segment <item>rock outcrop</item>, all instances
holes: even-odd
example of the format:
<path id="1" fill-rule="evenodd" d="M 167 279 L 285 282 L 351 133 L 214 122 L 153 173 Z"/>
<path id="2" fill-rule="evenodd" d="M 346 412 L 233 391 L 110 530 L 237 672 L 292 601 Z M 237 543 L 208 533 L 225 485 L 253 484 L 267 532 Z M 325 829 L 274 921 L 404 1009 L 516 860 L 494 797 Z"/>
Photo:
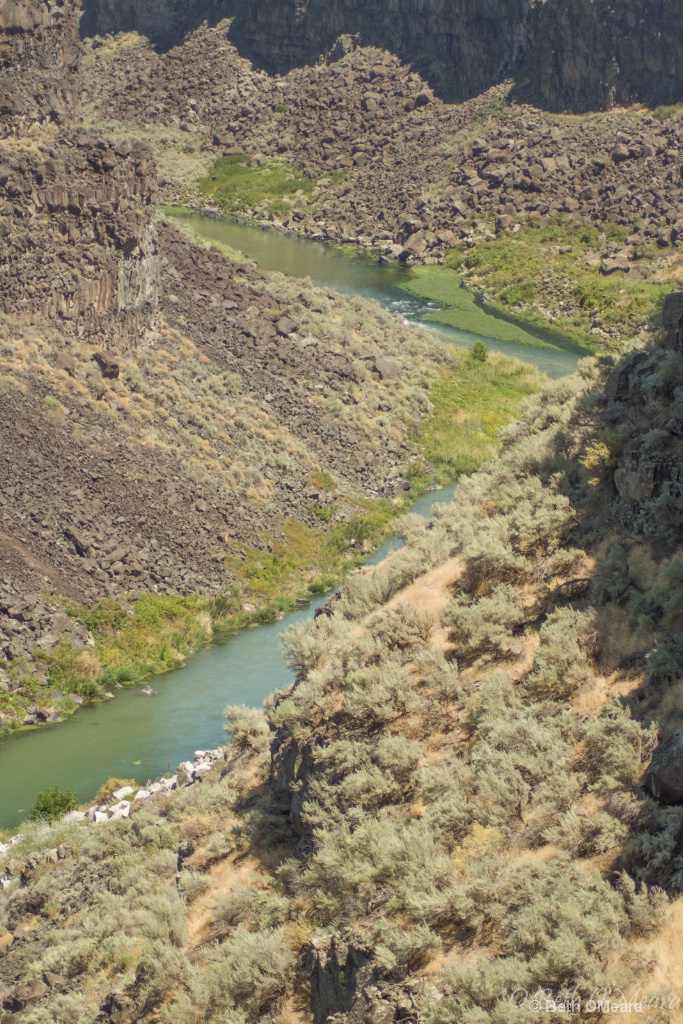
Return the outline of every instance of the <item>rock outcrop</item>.
<path id="1" fill-rule="evenodd" d="M 77 132 L 60 143 L 38 140 L 26 148 L 0 142 L 0 261 L 6 266 L 0 293 L 0 307 L 5 313 L 58 320 L 68 332 L 100 339 L 103 344 L 119 348 L 144 342 L 158 298 L 159 270 L 152 226 L 156 188 L 156 170 L 148 149 L 140 144 L 112 143 L 98 135 Z"/>
<path id="2" fill-rule="evenodd" d="M 220 18 L 234 17 L 230 35 L 242 51 L 271 72 L 283 73 L 296 66 L 316 63 L 322 55 L 342 53 L 357 42 L 390 50 L 407 63 L 417 63 L 435 90 L 445 99 L 470 97 L 514 75 L 519 90 L 535 102 L 554 110 L 582 111 L 638 102 L 653 104 L 680 99 L 683 92 L 683 70 L 680 20 L 674 0 L 659 0 L 645 9 L 639 0 L 629 0 L 616 15 L 607 1 L 571 3 L 561 0 L 539 3 L 527 0 L 406 0 L 398 6 L 391 0 L 370 4 L 349 0 L 309 0 L 304 4 L 290 0 L 266 0 L 241 6 L 232 0 L 196 0 L 188 4 L 165 0 L 151 4 L 138 0 L 86 0 L 85 31 L 90 34 L 134 29 L 148 35 L 156 44 L 166 47 L 180 41 L 186 32 L 206 21 L 215 24 Z"/>
<path id="3" fill-rule="evenodd" d="M 49 3 L 42 0 L 5 0 L 0 6 L 0 134 L 4 135 L 28 122 L 37 121 L 67 125 L 76 123 L 80 108 L 80 95 L 78 22 L 79 0 L 57 0 Z"/>
<path id="4" fill-rule="evenodd" d="M 661 742 L 655 751 L 645 776 L 645 785 L 655 798 L 667 804 L 683 802 L 683 733 L 675 732 Z"/>

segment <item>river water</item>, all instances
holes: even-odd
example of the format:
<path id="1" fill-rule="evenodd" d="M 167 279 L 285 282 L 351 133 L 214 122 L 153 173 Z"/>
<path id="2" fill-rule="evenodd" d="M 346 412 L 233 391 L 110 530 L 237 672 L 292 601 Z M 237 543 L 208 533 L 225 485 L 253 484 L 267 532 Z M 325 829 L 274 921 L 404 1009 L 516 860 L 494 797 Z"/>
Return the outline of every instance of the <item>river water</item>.
<path id="1" fill-rule="evenodd" d="M 66 722 L 16 734 L 0 741 L 0 828 L 12 828 L 27 815 L 39 791 L 51 785 L 73 790 L 82 802 L 90 800 L 100 785 L 111 777 L 134 778 L 140 783 L 163 774 L 199 749 L 214 749 L 224 741 L 223 707 L 238 702 L 258 707 L 272 690 L 285 687 L 294 680 L 279 650 L 280 634 L 292 623 L 308 619 L 327 598 L 321 596 L 306 609 L 294 611 L 279 622 L 242 631 L 224 644 L 211 646 L 190 660 L 186 666 L 154 681 L 158 697 L 145 697 L 139 686 L 117 692 L 115 700 L 81 709 Z M 224 221 L 195 216 L 188 219 L 194 230 L 205 238 L 227 244 L 256 260 L 263 270 L 278 270 L 296 277 L 310 277 L 314 284 L 376 300 L 389 309 L 417 322 L 434 307 L 406 295 L 397 287 L 406 268 L 346 257 L 326 245 Z M 573 372 L 580 354 L 575 351 L 529 347 L 485 339 L 490 348 L 525 359 L 555 378 Z M 451 500 L 455 485 L 442 491 L 425 495 L 414 505 L 414 511 L 428 516 L 434 502 Z M 446 340 L 470 347 L 477 337 L 455 329 L 426 324 Z M 393 538 L 371 557 L 371 563 L 379 563 L 399 542 Z"/>

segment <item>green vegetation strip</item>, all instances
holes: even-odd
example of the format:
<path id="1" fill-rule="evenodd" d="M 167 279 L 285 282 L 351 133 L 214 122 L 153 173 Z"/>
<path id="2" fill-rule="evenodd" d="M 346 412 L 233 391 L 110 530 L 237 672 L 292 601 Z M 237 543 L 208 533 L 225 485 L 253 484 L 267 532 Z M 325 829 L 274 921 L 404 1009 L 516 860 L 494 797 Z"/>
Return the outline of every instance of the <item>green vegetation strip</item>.
<path id="1" fill-rule="evenodd" d="M 292 601 L 284 601 L 249 612 L 243 610 L 242 600 L 235 590 L 213 599 L 203 597 L 147 594 L 127 608 L 112 600 L 103 600 L 95 608 L 66 604 L 67 614 L 87 624 L 95 640 L 94 646 L 79 651 L 69 640 L 62 640 L 51 650 L 34 652 L 35 663 L 47 676 L 47 685 L 41 685 L 39 679 L 28 671 L 25 660 L 19 659 L 6 666 L 12 681 L 20 686 L 20 692 L 0 692 L 0 710 L 3 714 L 0 736 L 18 730 L 29 705 L 44 710 L 54 710 L 65 717 L 77 710 L 79 704 L 72 699 L 72 694 L 87 703 L 104 700 L 108 690 L 119 685 L 133 685 L 182 666 L 185 660 L 213 640 L 248 626 L 273 621 L 280 607 L 291 607 Z"/>
<path id="2" fill-rule="evenodd" d="M 251 166 L 251 156 L 244 154 L 224 157 L 216 161 L 209 170 L 209 174 L 198 181 L 198 189 L 200 193 L 210 198 L 226 211 L 237 212 L 259 208 L 274 213 L 284 213 L 291 207 L 287 199 L 298 192 L 310 193 L 314 187 L 314 182 L 303 174 L 301 170 L 282 160 L 274 159 L 265 161 L 258 166 Z"/>
<path id="3" fill-rule="evenodd" d="M 497 453 L 500 447 L 498 433 L 503 426 L 520 414 L 524 399 L 540 390 L 545 378 L 536 368 L 513 358 L 487 352 L 483 343 L 478 342 L 466 357 L 458 350 L 460 356 L 457 371 L 443 373 L 431 388 L 432 413 L 421 427 L 416 437 L 427 466 L 433 467 L 428 481 L 444 485 L 464 474 L 471 473 Z"/>
<path id="4" fill-rule="evenodd" d="M 560 347 L 531 333 L 519 324 L 510 322 L 495 315 L 494 307 L 486 303 L 478 304 L 475 295 L 463 286 L 463 280 L 453 269 L 431 266 L 415 267 L 411 277 L 399 287 L 415 296 L 442 305 L 442 309 L 426 315 L 425 320 L 443 324 L 499 341 L 514 342 L 536 347 L 553 348 Z"/>
<path id="5" fill-rule="evenodd" d="M 516 233 L 501 232 L 495 238 L 469 249 L 462 242 L 450 254 L 446 262 L 456 281 L 458 273 L 463 273 L 474 288 L 483 289 L 494 298 L 498 309 L 510 311 L 535 326 L 556 332 L 558 338 L 568 339 L 588 350 L 596 349 L 596 337 L 591 330 L 597 324 L 622 327 L 622 337 L 632 336 L 651 324 L 667 287 L 632 279 L 628 273 L 617 271 L 607 276 L 601 274 L 599 254 L 607 242 L 624 244 L 631 230 L 622 226 L 606 224 L 599 228 L 582 221 L 559 217 L 542 226 L 527 223 Z M 544 297 L 539 282 L 550 274 L 562 290 L 555 300 Z M 654 243 L 643 243 L 635 249 L 635 255 L 645 260 L 657 254 Z M 557 306 L 551 327 L 541 303 Z M 448 293 L 443 299 L 436 293 L 433 300 L 448 302 Z M 564 303 L 572 309 L 571 313 L 562 313 Z"/>

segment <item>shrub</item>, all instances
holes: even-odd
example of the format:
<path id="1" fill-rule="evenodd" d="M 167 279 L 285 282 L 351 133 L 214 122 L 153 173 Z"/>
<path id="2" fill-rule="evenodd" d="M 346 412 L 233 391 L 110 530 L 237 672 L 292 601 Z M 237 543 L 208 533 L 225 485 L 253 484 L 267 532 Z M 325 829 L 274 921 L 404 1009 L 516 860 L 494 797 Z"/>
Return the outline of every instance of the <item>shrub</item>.
<path id="1" fill-rule="evenodd" d="M 73 810 L 78 806 L 78 801 L 74 792 L 70 790 L 63 792 L 56 786 L 40 792 L 30 813 L 30 819 L 34 821 L 43 820 L 53 821 Z"/>
<path id="2" fill-rule="evenodd" d="M 521 631 L 527 619 L 527 613 L 523 606 L 519 591 L 513 586 L 503 584 L 495 587 L 490 595 L 475 601 L 467 594 L 461 595 L 448 605 L 443 617 L 444 624 L 450 627 L 450 640 L 457 646 L 457 658 L 470 661 L 483 656 L 488 659 L 517 657 L 523 652 L 524 646 Z"/>
<path id="3" fill-rule="evenodd" d="M 648 669 L 648 684 L 656 688 L 666 686 L 683 677 L 683 635 L 680 634 L 667 640 L 660 640 L 649 653 L 646 658 Z"/>
<path id="4" fill-rule="evenodd" d="M 410 652 L 427 646 L 433 627 L 433 617 L 426 612 L 421 612 L 409 604 L 401 603 L 395 609 L 381 611 L 369 624 L 371 635 L 379 641 L 383 647 L 391 651 L 397 650 Z"/>
<path id="5" fill-rule="evenodd" d="M 190 904 L 206 893 L 209 889 L 211 884 L 209 878 L 206 874 L 196 871 L 183 870 L 179 873 L 177 885 L 179 895 Z"/>
<path id="6" fill-rule="evenodd" d="M 142 1013 L 148 1013 L 166 999 L 167 995 L 179 986 L 189 986 L 192 972 L 190 964 L 182 952 L 160 940 L 156 940 L 147 944 L 144 949 L 137 968 L 135 977 L 139 1008 Z"/>
<path id="7" fill-rule="evenodd" d="M 534 694 L 551 696 L 559 700 L 566 698 L 590 679 L 590 658 L 596 654 L 597 636 L 592 613 L 577 611 L 571 608 L 561 608 L 550 614 L 540 631 L 540 645 L 528 683 L 529 690 Z"/>
<path id="8" fill-rule="evenodd" d="M 363 669 L 348 675 L 345 681 L 346 694 L 344 701 L 344 712 L 356 723 L 372 730 L 395 721 L 420 708 L 423 704 L 419 694 L 415 691 L 411 676 L 397 664 L 386 662 L 380 666 Z"/>
<path id="9" fill-rule="evenodd" d="M 270 729 L 265 714 L 262 709 L 248 707 L 244 705 L 231 705 L 225 708 L 226 728 L 234 744 L 241 750 L 252 750 L 257 751 L 266 749 L 270 740 Z"/>
<path id="10" fill-rule="evenodd" d="M 657 728 L 654 723 L 647 729 L 632 719 L 629 709 L 623 706 L 617 701 L 613 701 L 604 709 L 599 717 L 585 725 L 582 735 L 585 748 L 585 764 L 588 775 L 595 788 L 607 792 L 620 788 L 630 789 L 638 784 L 644 767 L 651 756 L 657 741 Z"/>
<path id="11" fill-rule="evenodd" d="M 442 939 L 424 924 L 408 929 L 393 924 L 385 919 L 381 919 L 372 931 L 371 940 L 374 944 L 374 959 L 381 972 L 387 976 L 401 977 L 423 965 L 442 945 Z"/>
<path id="12" fill-rule="evenodd" d="M 281 928 L 253 933 L 240 924 L 228 940 L 219 947 L 214 964 L 208 971 L 205 984 L 208 996 L 207 1005 L 214 1014 L 220 1008 L 236 1004 L 245 1010 L 252 1020 L 261 1015 L 283 998 L 286 993 L 294 964 L 294 955 L 285 930 Z"/>
<path id="13" fill-rule="evenodd" d="M 469 354 L 469 358 L 474 362 L 483 363 L 488 360 L 488 350 L 484 342 L 480 340 L 477 340 L 472 347 Z"/>

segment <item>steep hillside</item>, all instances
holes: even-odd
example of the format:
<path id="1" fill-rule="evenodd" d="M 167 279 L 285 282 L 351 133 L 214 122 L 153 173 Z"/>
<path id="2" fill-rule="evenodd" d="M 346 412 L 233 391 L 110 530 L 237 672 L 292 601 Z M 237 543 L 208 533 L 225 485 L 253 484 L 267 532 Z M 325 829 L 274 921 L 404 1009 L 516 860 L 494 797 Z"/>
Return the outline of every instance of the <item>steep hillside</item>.
<path id="1" fill-rule="evenodd" d="M 7 952 L 0 962 L 6 1009 L 31 1024 L 157 1022 L 165 1024 L 310 1020 L 348 1023 L 535 1020 L 534 997 L 574 1001 L 587 1015 L 598 999 L 636 999 L 658 1020 L 675 1020 L 679 1006 L 669 953 L 680 941 L 681 837 L 681 791 L 680 518 L 676 513 L 681 456 L 675 412 L 680 375 L 680 308 L 667 304 L 667 345 L 617 365 L 611 357 L 585 362 L 578 376 L 551 385 L 507 433 L 504 455 L 468 480 L 431 525 L 412 515 L 403 522 L 408 545 L 372 574 L 349 581 L 325 615 L 288 633 L 286 651 L 299 676 L 292 689 L 271 697 L 265 710 L 227 709 L 233 744 L 210 774 L 174 793 L 134 802 L 129 819 L 98 826 L 81 821 L 37 826 L 5 854 L 4 918 Z M 667 456 L 646 472 L 655 432 Z M 634 491 L 627 473 L 641 468 L 641 486 Z"/>

